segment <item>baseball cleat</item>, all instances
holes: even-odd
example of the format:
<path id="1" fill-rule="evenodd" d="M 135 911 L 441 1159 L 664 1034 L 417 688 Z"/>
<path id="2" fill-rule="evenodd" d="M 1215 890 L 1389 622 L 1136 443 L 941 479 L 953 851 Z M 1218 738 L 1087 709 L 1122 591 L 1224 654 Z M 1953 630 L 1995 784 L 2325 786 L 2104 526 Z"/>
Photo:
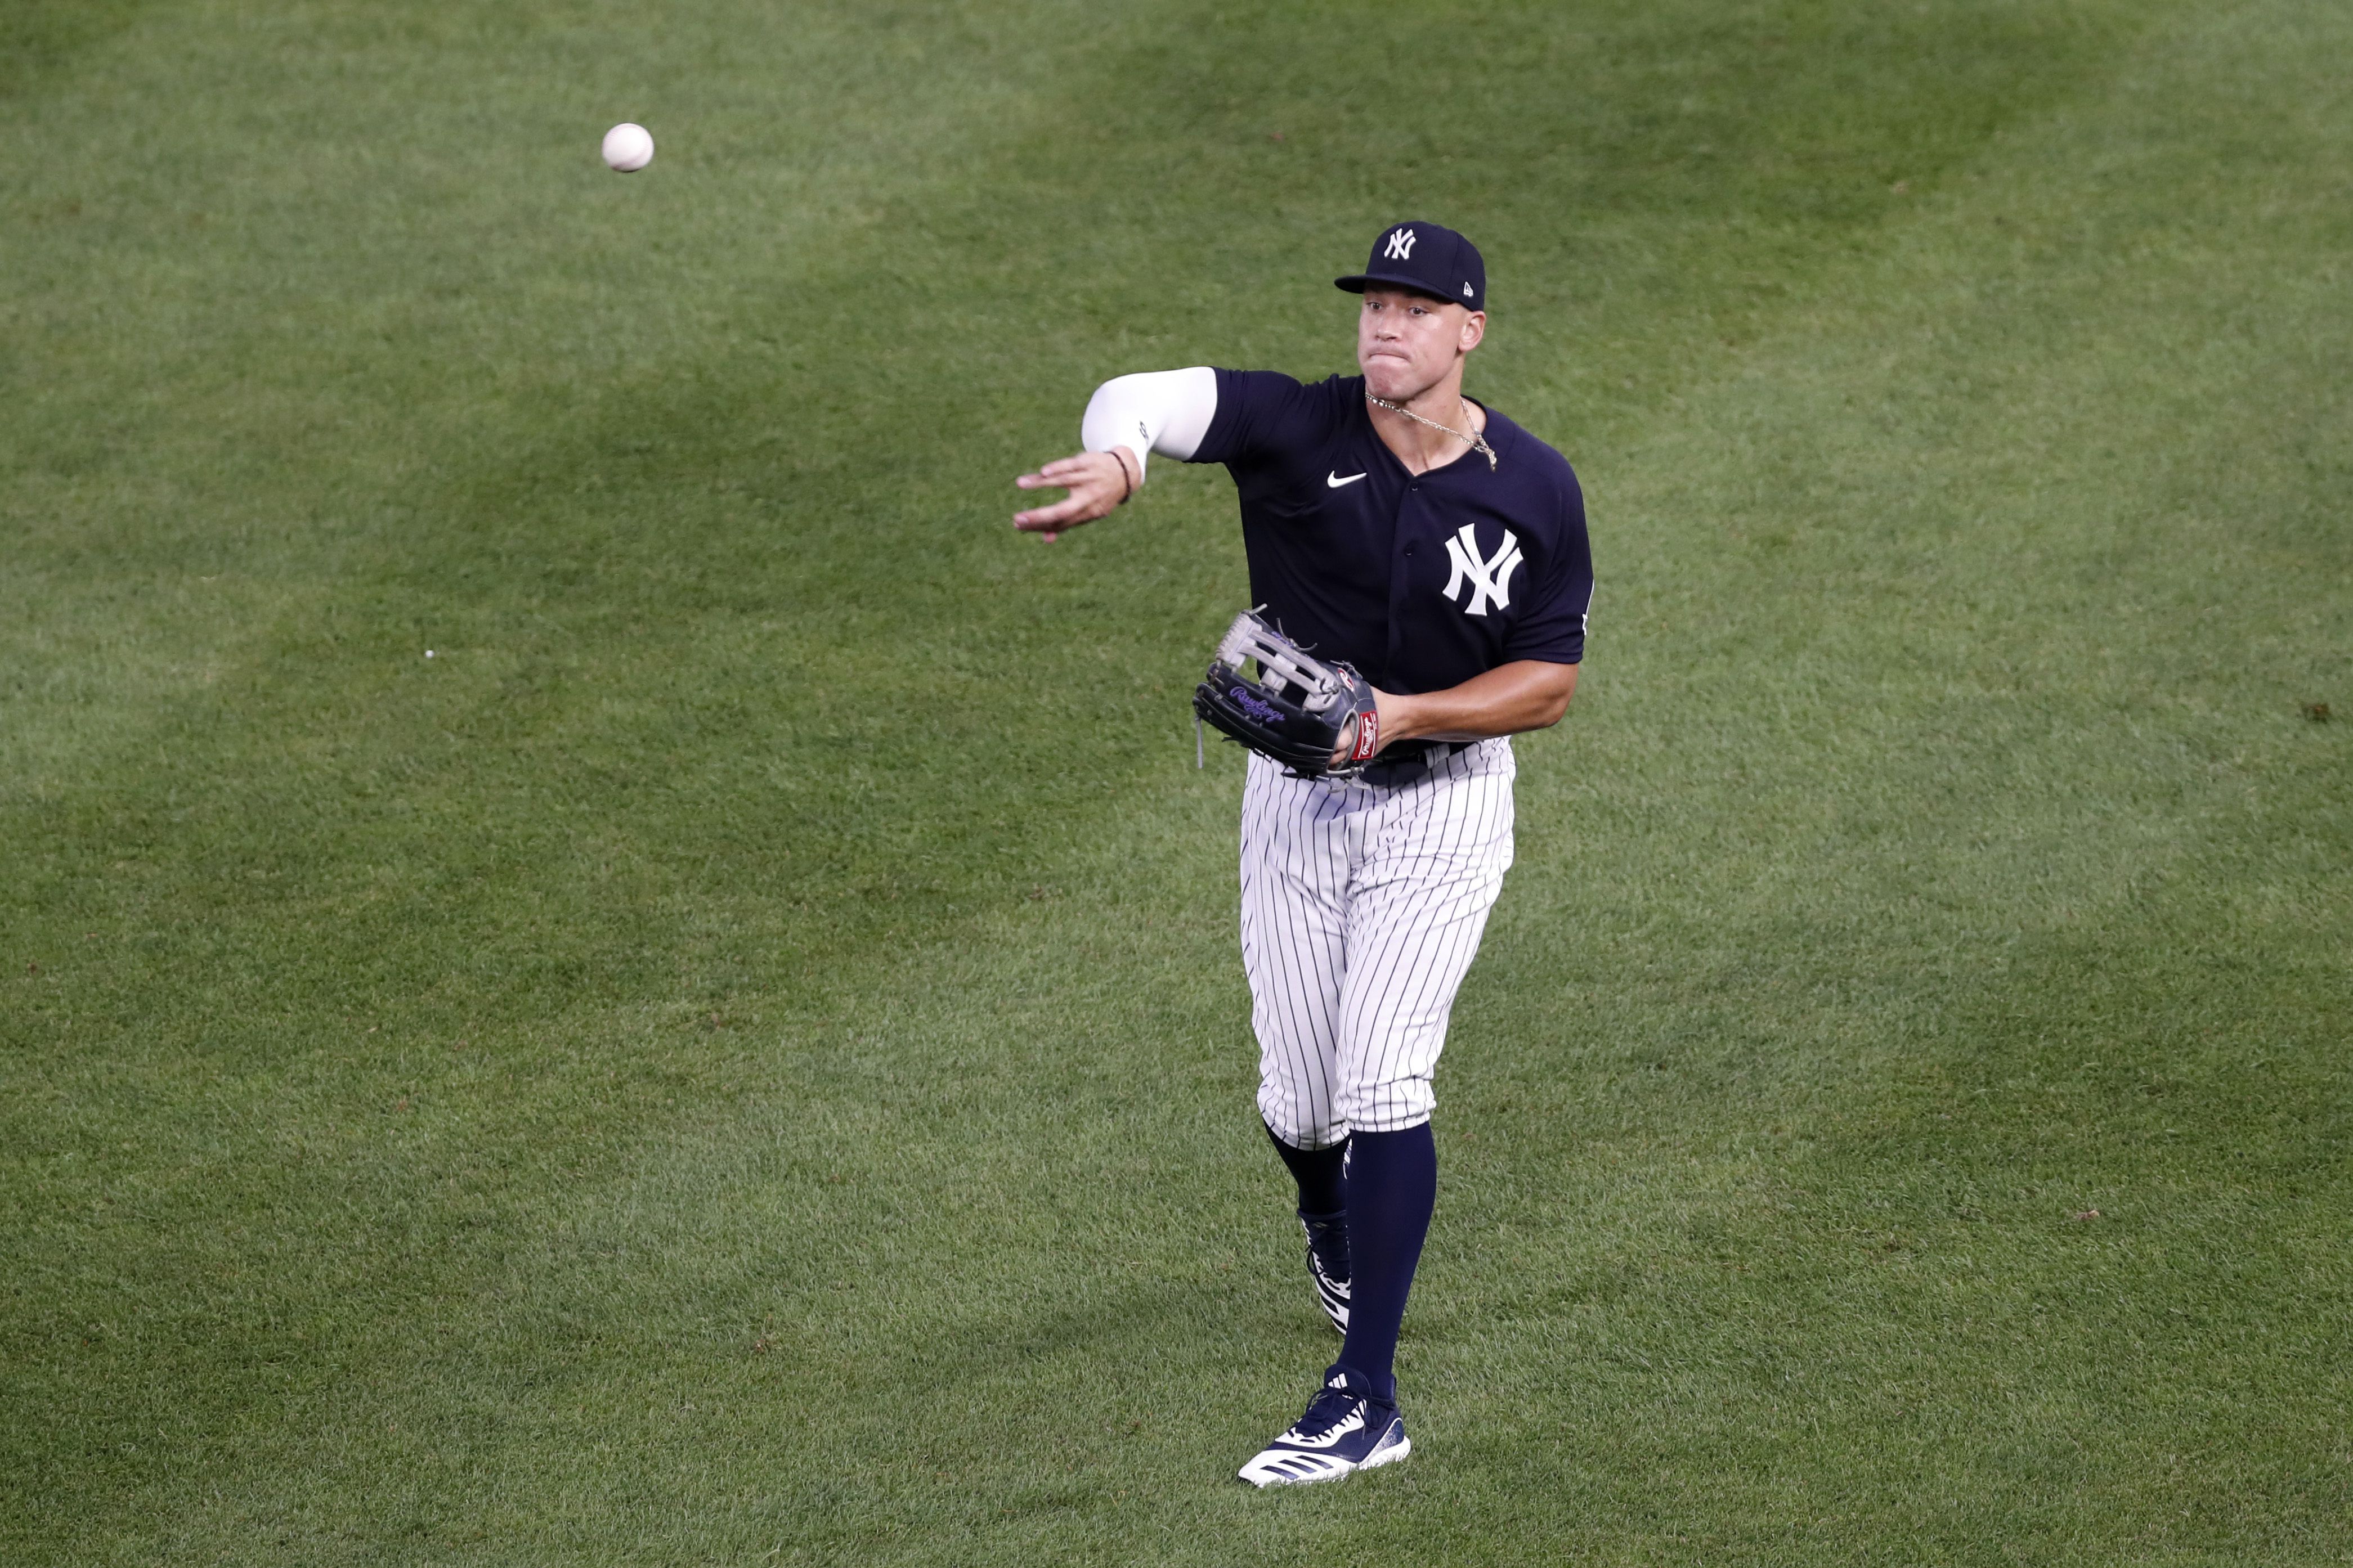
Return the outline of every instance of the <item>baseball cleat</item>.
<path id="1" fill-rule="evenodd" d="M 1301 1419 L 1240 1468 L 1238 1478 L 1258 1488 L 1339 1479 L 1356 1470 L 1379 1467 L 1409 1457 L 1410 1447 L 1398 1406 L 1377 1403 L 1348 1388 L 1343 1376 L 1335 1373 L 1307 1407 Z"/>
<path id="2" fill-rule="evenodd" d="M 1320 1306 L 1338 1331 L 1345 1335 L 1348 1326 L 1351 1269 L 1345 1214 L 1313 1216 L 1303 1213 L 1300 1216 L 1305 1232 L 1308 1271 Z"/>

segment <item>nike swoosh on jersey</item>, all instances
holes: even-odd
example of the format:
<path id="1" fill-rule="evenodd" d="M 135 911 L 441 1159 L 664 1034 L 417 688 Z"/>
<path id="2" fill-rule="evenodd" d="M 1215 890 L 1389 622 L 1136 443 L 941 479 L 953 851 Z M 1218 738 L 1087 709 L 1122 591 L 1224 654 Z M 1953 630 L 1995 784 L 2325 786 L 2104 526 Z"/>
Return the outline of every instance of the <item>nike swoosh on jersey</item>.
<path id="1" fill-rule="evenodd" d="M 1343 478 L 1337 475 L 1335 470 L 1327 471 L 1327 488 L 1339 489 L 1366 478 L 1366 472 Z"/>

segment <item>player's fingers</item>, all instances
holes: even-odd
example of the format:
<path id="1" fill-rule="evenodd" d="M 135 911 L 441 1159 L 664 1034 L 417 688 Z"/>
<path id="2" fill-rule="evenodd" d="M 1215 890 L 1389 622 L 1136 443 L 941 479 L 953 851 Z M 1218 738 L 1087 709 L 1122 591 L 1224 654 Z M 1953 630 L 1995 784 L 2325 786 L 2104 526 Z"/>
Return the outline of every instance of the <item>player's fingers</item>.
<path id="1" fill-rule="evenodd" d="M 1080 497 L 1074 494 L 1050 505 L 1029 509 L 1015 514 L 1014 521 L 1017 526 L 1030 529 L 1056 526 L 1083 509 Z"/>
<path id="2" fill-rule="evenodd" d="M 1083 451 L 1073 458 L 1061 458 L 1038 466 L 1038 472 L 1027 472 L 1013 482 L 1022 489 L 1073 489 L 1099 477 L 1099 463 L 1090 463 L 1090 451 Z"/>
<path id="3" fill-rule="evenodd" d="M 1119 459 L 1098 453 L 1084 453 L 1042 465 L 1039 470 L 1016 479 L 1022 489 L 1059 487 L 1070 491 L 1061 501 L 1016 513 L 1014 521 L 1017 529 L 1039 533 L 1051 541 L 1060 532 L 1108 515 L 1127 489 L 1124 464 L 1120 465 L 1120 484 L 1115 491 L 1106 468 Z"/>
<path id="4" fill-rule="evenodd" d="M 1093 470 L 1093 466 L 1087 460 L 1092 454 L 1081 454 L 1044 464 L 1037 471 L 1021 476 L 1016 482 L 1020 488 L 1030 489 L 1069 485 L 1073 479 L 1084 478 Z"/>
<path id="5" fill-rule="evenodd" d="M 1069 497 L 1052 505 L 1030 510 L 1016 514 L 1014 521 L 1017 527 L 1029 531 L 1040 531 L 1074 525 L 1103 515 L 1099 496 L 1086 491 L 1074 491 Z"/>

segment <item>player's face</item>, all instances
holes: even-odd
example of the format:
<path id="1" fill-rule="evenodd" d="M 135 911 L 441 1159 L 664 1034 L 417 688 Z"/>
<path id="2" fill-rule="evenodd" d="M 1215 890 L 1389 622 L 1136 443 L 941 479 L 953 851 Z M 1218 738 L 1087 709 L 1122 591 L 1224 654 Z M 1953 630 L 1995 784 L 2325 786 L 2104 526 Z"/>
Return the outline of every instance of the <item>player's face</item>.
<path id="1" fill-rule="evenodd" d="M 1366 289 L 1359 318 L 1358 362 L 1372 395 L 1395 402 L 1408 402 L 1445 380 L 1482 338 L 1485 315 L 1410 290 Z"/>

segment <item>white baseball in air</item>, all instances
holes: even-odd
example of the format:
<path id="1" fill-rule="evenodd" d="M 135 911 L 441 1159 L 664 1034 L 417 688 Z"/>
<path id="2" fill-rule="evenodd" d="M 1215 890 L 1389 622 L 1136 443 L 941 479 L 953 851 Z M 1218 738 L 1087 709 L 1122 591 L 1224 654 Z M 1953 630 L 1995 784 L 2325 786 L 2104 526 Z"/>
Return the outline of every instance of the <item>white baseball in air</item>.
<path id="1" fill-rule="evenodd" d="M 644 169 L 654 157 L 654 142 L 649 132 L 642 126 L 632 122 L 624 122 L 615 126 L 606 133 L 602 145 L 602 154 L 605 162 L 617 172 L 630 173 Z"/>

